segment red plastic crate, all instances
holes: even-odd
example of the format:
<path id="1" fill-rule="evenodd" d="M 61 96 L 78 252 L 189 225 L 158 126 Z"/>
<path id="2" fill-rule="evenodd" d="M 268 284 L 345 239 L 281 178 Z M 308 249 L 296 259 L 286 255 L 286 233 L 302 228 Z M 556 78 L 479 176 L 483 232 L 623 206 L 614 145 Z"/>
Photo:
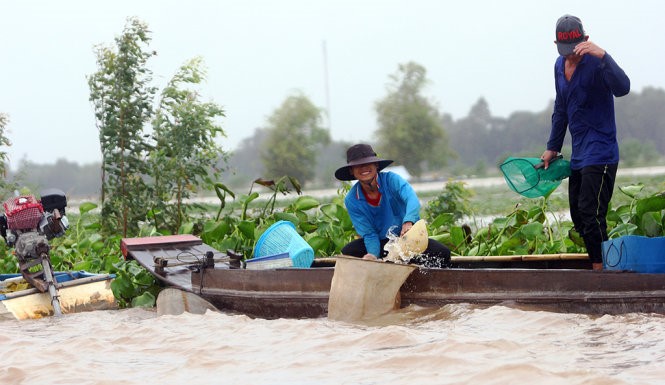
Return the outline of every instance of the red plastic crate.
<path id="1" fill-rule="evenodd" d="M 40 202 L 36 200 L 34 196 L 20 196 L 18 197 L 11 198 L 3 203 L 3 205 L 7 219 L 7 225 L 9 229 L 16 230 L 20 230 L 36 228 L 43 215 L 43 208 Z"/>

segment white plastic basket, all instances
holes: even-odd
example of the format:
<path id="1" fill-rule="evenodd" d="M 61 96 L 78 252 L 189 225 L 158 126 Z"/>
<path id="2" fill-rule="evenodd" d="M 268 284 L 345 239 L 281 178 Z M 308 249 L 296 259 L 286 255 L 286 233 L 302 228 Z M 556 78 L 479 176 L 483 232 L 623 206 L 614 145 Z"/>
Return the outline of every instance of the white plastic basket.
<path id="1" fill-rule="evenodd" d="M 292 267 L 293 263 L 288 252 L 280 254 L 262 257 L 257 257 L 250 259 L 246 260 L 246 269 L 251 270 L 273 269 L 280 268 L 285 268 Z"/>

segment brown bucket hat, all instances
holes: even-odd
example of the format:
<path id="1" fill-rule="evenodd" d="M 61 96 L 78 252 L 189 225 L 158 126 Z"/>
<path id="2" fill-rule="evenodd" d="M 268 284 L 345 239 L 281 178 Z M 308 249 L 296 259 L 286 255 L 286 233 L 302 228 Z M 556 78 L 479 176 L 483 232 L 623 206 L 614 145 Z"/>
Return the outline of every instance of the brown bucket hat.
<path id="1" fill-rule="evenodd" d="M 350 147 L 347 151 L 347 163 L 345 166 L 338 168 L 335 172 L 335 177 L 339 180 L 348 181 L 357 179 L 351 174 L 351 167 L 371 163 L 378 163 L 377 171 L 380 171 L 392 163 L 393 163 L 393 160 L 382 159 L 377 157 L 377 155 L 370 145 L 366 144 L 357 144 Z"/>

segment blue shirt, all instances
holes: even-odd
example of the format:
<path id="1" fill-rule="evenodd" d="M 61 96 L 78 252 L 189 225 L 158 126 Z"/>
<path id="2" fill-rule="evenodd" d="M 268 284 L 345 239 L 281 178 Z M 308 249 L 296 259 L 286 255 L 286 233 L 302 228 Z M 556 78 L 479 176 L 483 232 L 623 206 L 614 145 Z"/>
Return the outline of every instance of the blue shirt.
<path id="1" fill-rule="evenodd" d="M 381 198 L 378 206 L 373 206 L 368 203 L 361 189 L 360 183 L 355 183 L 345 198 L 345 203 L 356 232 L 363 238 L 367 252 L 376 256 L 380 257 L 380 240 L 387 238 L 388 231 L 393 227 L 398 226 L 393 231 L 399 235 L 403 222 L 415 222 L 419 220 L 420 203 L 416 194 L 411 185 L 399 175 L 391 172 L 379 172 L 377 176 L 378 188 Z"/>
<path id="2" fill-rule="evenodd" d="M 619 162 L 619 152 L 617 139 L 614 106 L 614 96 L 618 97 L 628 94 L 630 87 L 630 79 L 607 52 L 602 59 L 589 55 L 584 55 L 574 71 L 569 82 L 565 77 L 565 58 L 560 55 L 556 62 L 554 70 L 555 78 L 556 96 L 552 118 L 552 127 L 547 146 L 548 150 L 560 152 L 562 147 L 567 127 L 570 132 L 572 141 L 571 168 L 575 170 L 592 165 L 615 164 Z"/>

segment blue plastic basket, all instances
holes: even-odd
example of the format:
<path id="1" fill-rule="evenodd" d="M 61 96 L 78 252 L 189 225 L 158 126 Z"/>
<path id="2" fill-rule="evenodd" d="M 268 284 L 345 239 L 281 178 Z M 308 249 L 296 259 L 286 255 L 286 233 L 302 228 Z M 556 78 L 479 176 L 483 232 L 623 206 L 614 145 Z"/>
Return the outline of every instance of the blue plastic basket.
<path id="1" fill-rule="evenodd" d="M 295 225 L 288 221 L 278 221 L 267 229 L 258 240 L 254 252 L 254 258 L 274 255 L 288 252 L 294 267 L 309 268 L 314 260 L 314 253 L 312 248 L 296 231 Z"/>
<path id="2" fill-rule="evenodd" d="M 665 273 L 665 237 L 656 237 L 652 238 L 641 236 L 629 235 L 606 241 L 602 244 L 604 270 L 628 270 L 643 273 Z"/>

